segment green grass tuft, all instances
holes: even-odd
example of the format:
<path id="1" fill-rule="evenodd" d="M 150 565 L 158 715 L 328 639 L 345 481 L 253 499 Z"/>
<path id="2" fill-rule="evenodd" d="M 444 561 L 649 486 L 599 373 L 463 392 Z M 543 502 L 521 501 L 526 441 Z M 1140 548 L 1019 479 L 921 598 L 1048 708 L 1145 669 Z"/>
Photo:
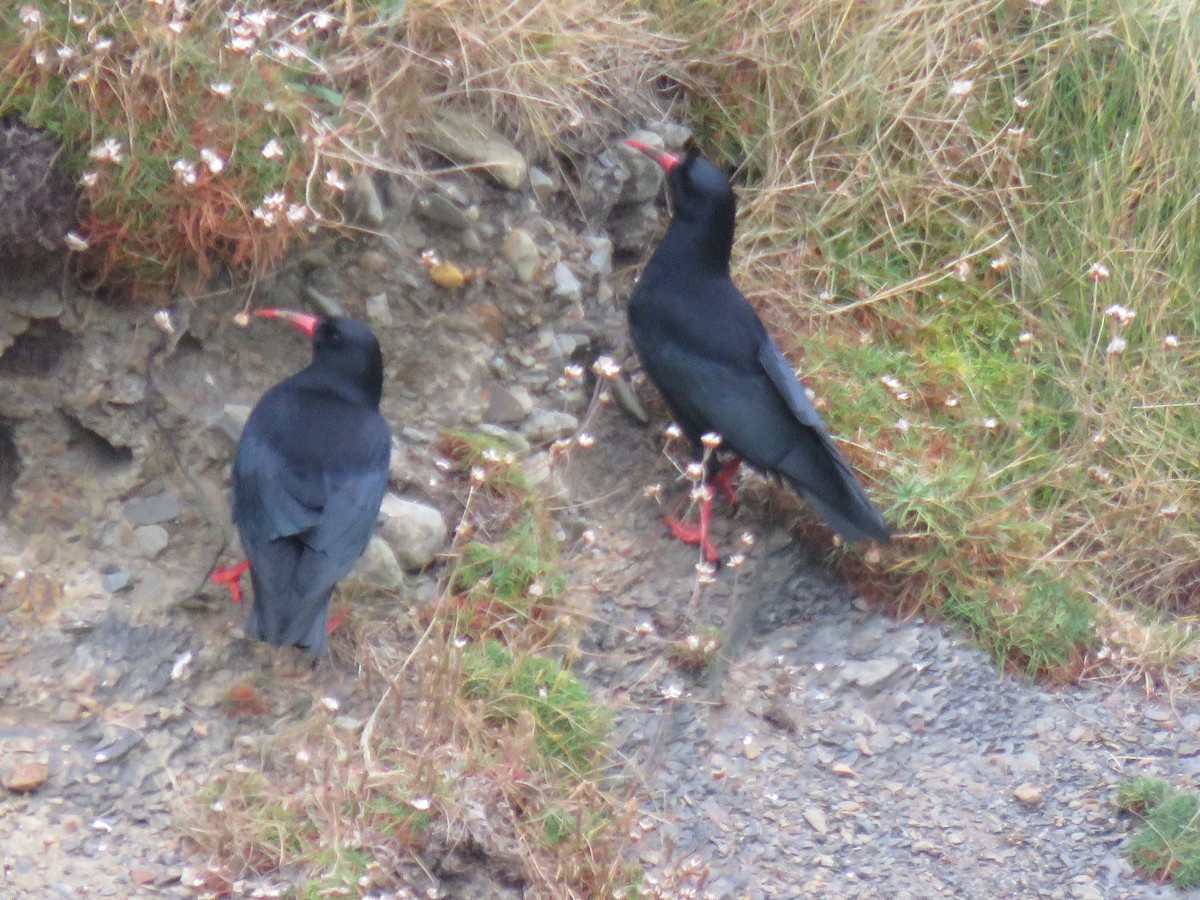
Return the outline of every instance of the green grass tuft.
<path id="1" fill-rule="evenodd" d="M 1143 823 L 1126 844 L 1124 850 L 1134 866 L 1152 877 L 1169 881 L 1182 891 L 1200 886 L 1200 795 L 1193 791 L 1174 790 L 1162 778 L 1138 777 L 1122 785 L 1117 794 L 1117 805 L 1120 810 L 1138 816 Z"/>

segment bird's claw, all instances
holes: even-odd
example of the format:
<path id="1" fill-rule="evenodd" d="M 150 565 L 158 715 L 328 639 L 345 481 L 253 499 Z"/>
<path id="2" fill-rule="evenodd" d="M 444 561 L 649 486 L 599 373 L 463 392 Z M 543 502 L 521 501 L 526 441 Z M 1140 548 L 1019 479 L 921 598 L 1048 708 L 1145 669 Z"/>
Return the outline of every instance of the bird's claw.
<path id="1" fill-rule="evenodd" d="M 741 465 L 741 460 L 736 458 L 725 463 L 712 477 L 711 482 L 712 487 L 723 496 L 730 506 L 736 507 L 738 503 L 736 491 L 732 483 Z"/>
<path id="2" fill-rule="evenodd" d="M 663 521 L 674 538 L 685 544 L 701 546 L 705 559 L 710 563 L 717 563 L 720 559 L 720 555 L 702 526 L 691 525 L 672 516 L 664 516 Z"/>
<path id="3" fill-rule="evenodd" d="M 243 594 L 239 579 L 250 567 L 249 559 L 232 566 L 219 567 L 210 574 L 209 580 L 218 584 L 223 584 L 228 588 L 232 602 L 239 603 L 243 600 Z"/>

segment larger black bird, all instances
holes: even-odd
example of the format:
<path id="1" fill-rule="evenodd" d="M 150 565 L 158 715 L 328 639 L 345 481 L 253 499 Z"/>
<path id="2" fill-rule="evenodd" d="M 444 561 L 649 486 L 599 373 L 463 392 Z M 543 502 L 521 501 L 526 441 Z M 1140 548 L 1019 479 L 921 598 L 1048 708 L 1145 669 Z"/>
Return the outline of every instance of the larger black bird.
<path id="1" fill-rule="evenodd" d="M 759 470 L 780 476 L 811 501 L 832 528 L 846 540 L 891 539 L 886 523 L 835 446 L 799 380 L 732 279 L 729 270 L 737 204 L 731 184 L 718 168 L 697 154 L 681 158 L 630 139 L 624 143 L 654 159 L 665 172 L 674 210 L 670 225 L 645 268 L 631 298 L 628 313 L 632 337 L 643 367 L 700 457 L 702 435 L 713 431 L 722 437 L 722 446 Z M 699 534 L 673 524 L 676 536 L 702 544 L 710 560 L 716 555 L 706 535 L 710 500 L 702 502 Z"/>
<path id="2" fill-rule="evenodd" d="M 382 354 L 376 336 L 363 324 L 345 317 L 319 317 L 277 309 L 265 309 L 257 315 L 288 321 L 313 340 L 312 364 L 268 390 L 250 413 L 237 449 L 231 488 L 232 515 L 248 558 L 255 598 L 245 628 L 246 635 L 279 646 L 296 645 L 315 653 L 326 653 L 328 604 L 335 584 L 349 571 L 369 542 L 387 485 L 390 450 L 390 431 L 379 410 L 383 376 Z M 227 582 L 244 570 L 244 564 L 216 577 Z"/>

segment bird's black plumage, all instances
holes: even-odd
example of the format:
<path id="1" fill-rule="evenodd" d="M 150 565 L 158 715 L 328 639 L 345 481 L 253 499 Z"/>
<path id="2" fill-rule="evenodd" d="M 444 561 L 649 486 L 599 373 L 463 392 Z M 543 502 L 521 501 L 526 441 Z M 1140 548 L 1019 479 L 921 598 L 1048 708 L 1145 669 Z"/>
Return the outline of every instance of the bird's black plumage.
<path id="1" fill-rule="evenodd" d="M 313 340 L 312 364 L 268 390 L 252 411 L 239 442 L 232 477 L 232 513 L 250 564 L 254 596 L 245 634 L 278 646 L 297 645 L 316 653 L 325 652 L 328 605 L 333 588 L 363 552 L 371 536 L 387 485 L 390 453 L 390 431 L 379 410 L 383 373 L 381 349 L 372 331 L 360 322 L 340 317 L 304 317 Z"/>
<path id="2" fill-rule="evenodd" d="M 847 541 L 872 538 L 886 542 L 890 536 L 886 523 L 835 446 L 799 380 L 732 279 L 729 271 L 736 213 L 735 193 L 719 168 L 697 155 L 680 158 L 629 143 L 658 161 L 665 171 L 674 212 L 667 232 L 649 260 L 632 295 L 628 310 L 631 334 L 642 365 L 699 455 L 703 433 L 720 433 L 723 446 L 760 471 L 779 475 L 813 503 L 829 524 Z"/>

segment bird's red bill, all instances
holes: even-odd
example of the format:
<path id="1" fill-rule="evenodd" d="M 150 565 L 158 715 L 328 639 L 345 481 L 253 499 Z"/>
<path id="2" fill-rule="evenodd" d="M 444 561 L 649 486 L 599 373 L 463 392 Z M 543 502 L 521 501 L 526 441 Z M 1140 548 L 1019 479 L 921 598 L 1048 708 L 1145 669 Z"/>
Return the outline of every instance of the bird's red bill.
<path id="1" fill-rule="evenodd" d="M 319 320 L 317 316 L 279 308 L 266 308 L 256 311 L 255 316 L 262 318 L 271 319 L 288 322 L 310 338 L 314 337 Z"/>
<path id="2" fill-rule="evenodd" d="M 668 174 L 681 162 L 681 158 L 673 154 L 652 148 L 643 142 L 635 139 L 626 139 L 623 143 L 651 158 Z"/>

